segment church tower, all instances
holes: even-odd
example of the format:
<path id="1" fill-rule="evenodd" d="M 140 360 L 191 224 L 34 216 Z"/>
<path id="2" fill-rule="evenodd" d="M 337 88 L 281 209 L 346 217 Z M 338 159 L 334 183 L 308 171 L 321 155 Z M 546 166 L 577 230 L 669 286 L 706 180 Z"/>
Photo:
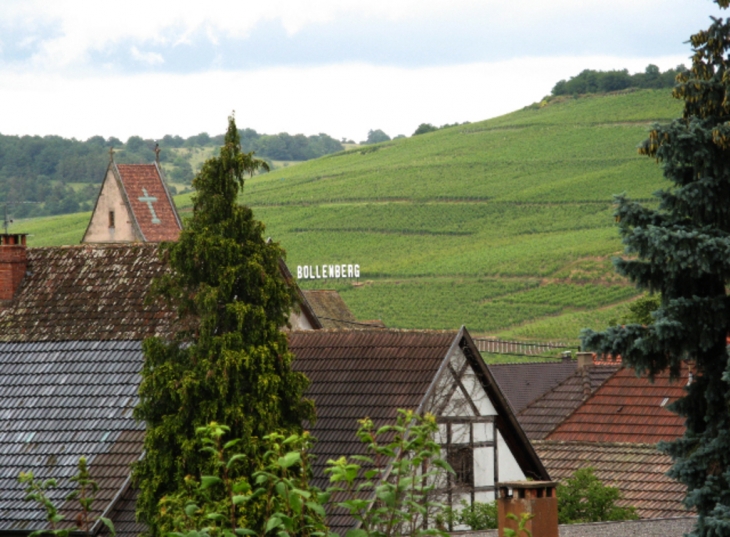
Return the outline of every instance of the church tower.
<path id="1" fill-rule="evenodd" d="M 112 158 L 110 162 L 88 226 L 81 243 L 119 243 L 176 241 L 183 226 L 173 200 L 165 184 L 159 162 L 151 164 L 116 164 Z"/>

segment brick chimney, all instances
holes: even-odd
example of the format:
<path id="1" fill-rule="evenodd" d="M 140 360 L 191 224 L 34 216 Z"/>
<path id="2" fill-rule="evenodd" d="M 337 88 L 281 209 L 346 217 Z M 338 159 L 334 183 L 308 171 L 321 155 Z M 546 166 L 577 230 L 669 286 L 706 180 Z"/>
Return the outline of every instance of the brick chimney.
<path id="1" fill-rule="evenodd" d="M 530 518 L 525 521 L 524 529 L 529 531 L 533 537 L 558 537 L 558 517 L 556 487 L 557 481 L 521 481 L 517 482 L 504 482 L 496 484 L 498 492 L 498 537 L 504 537 L 505 527 L 517 531 L 524 514 Z M 510 513 L 516 516 L 517 520 L 507 517 Z M 526 535 L 518 532 L 519 537 Z"/>
<path id="2" fill-rule="evenodd" d="M 7 301 L 12 300 L 21 283 L 26 272 L 27 261 L 26 234 L 0 234 L 0 301 Z"/>

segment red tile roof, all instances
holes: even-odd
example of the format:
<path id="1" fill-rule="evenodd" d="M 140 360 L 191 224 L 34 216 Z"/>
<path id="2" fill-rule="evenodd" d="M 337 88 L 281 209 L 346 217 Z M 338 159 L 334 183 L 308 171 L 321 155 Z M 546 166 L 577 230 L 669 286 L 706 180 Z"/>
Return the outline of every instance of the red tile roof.
<path id="1" fill-rule="evenodd" d="M 548 436 L 549 440 L 599 442 L 629 442 L 654 444 L 663 440 L 672 440 L 683 436 L 685 428 L 684 419 L 666 409 L 666 405 L 685 395 L 684 388 L 688 380 L 688 369 L 684 367 L 677 382 L 670 382 L 668 372 L 657 375 L 653 384 L 646 378 L 637 377 L 632 369 L 622 369 L 609 379 L 583 404 Z"/>
<path id="2" fill-rule="evenodd" d="M 691 514 L 682 503 L 686 493 L 686 487 L 665 474 L 673 464 L 669 456 L 659 452 L 653 444 L 542 441 L 536 441 L 532 443 L 552 478 L 560 481 L 569 477 L 578 469 L 590 466 L 595 467 L 595 475 L 606 485 L 618 487 L 624 499 L 618 505 L 636 507 L 638 515 L 643 518 L 657 518 L 686 516 Z"/>
<path id="3" fill-rule="evenodd" d="M 587 397 L 585 391 L 588 387 L 592 394 L 608 379 L 619 370 L 619 365 L 612 365 L 596 365 L 590 366 L 585 370 L 579 369 L 561 383 L 534 401 L 518 414 L 518 419 L 526 434 L 531 441 L 543 439 L 549 434 L 573 412 Z"/>
<path id="4" fill-rule="evenodd" d="M 159 170 L 156 164 L 117 164 L 116 169 L 123 186 L 136 222 L 146 242 L 176 241 L 182 228 L 181 222 L 175 208 L 174 203 L 165 186 Z"/>

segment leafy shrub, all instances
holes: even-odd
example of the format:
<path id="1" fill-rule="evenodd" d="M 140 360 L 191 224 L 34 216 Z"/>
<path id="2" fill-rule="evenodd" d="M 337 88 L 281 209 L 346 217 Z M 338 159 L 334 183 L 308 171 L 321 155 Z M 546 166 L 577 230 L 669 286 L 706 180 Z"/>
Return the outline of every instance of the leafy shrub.
<path id="1" fill-rule="evenodd" d="M 594 474 L 594 468 L 589 467 L 578 470 L 563 483 L 559 484 L 557 488 L 559 524 L 565 524 L 606 521 L 633 520 L 638 519 L 635 507 L 620 507 L 615 504 L 622 498 L 620 492 L 617 488 L 604 485 Z"/>
<path id="2" fill-rule="evenodd" d="M 357 435 L 366 446 L 370 456 L 353 456 L 349 462 L 346 457 L 328 461 L 328 471 L 335 486 L 329 489 L 329 493 L 341 493 L 347 497 L 336 505 L 349 511 L 350 515 L 359 523 L 359 528 L 349 530 L 345 537 L 390 537 L 401 536 L 420 537 L 428 535 L 447 536 L 446 532 L 436 528 L 424 529 L 431 517 L 445 509 L 434 495 L 437 474 L 441 471 L 453 472 L 448 463 L 440 457 L 440 445 L 432 439 L 438 427 L 433 415 L 419 416 L 412 411 L 399 410 L 396 425 L 386 425 L 376 430 L 371 419 L 362 419 Z"/>
<path id="3" fill-rule="evenodd" d="M 448 507 L 444 511 L 443 516 L 439 522 L 450 527 L 461 525 L 469 526 L 470 530 L 477 531 L 491 529 L 496 529 L 498 526 L 496 501 L 490 502 L 475 502 L 470 505 L 463 499 L 460 503 L 462 508 L 458 511 Z"/>

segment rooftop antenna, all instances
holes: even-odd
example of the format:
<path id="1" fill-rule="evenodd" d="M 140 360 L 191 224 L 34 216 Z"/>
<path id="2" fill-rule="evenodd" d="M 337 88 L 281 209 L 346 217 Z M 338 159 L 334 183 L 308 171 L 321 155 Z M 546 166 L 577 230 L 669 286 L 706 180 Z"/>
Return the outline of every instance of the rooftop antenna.
<path id="1" fill-rule="evenodd" d="M 13 219 L 9 217 L 8 212 L 8 206 L 12 204 L 39 204 L 40 202 L 23 201 L 19 202 L 4 202 L 4 217 L 3 224 L 4 234 L 7 235 L 9 230 L 9 225 L 15 222 Z"/>

